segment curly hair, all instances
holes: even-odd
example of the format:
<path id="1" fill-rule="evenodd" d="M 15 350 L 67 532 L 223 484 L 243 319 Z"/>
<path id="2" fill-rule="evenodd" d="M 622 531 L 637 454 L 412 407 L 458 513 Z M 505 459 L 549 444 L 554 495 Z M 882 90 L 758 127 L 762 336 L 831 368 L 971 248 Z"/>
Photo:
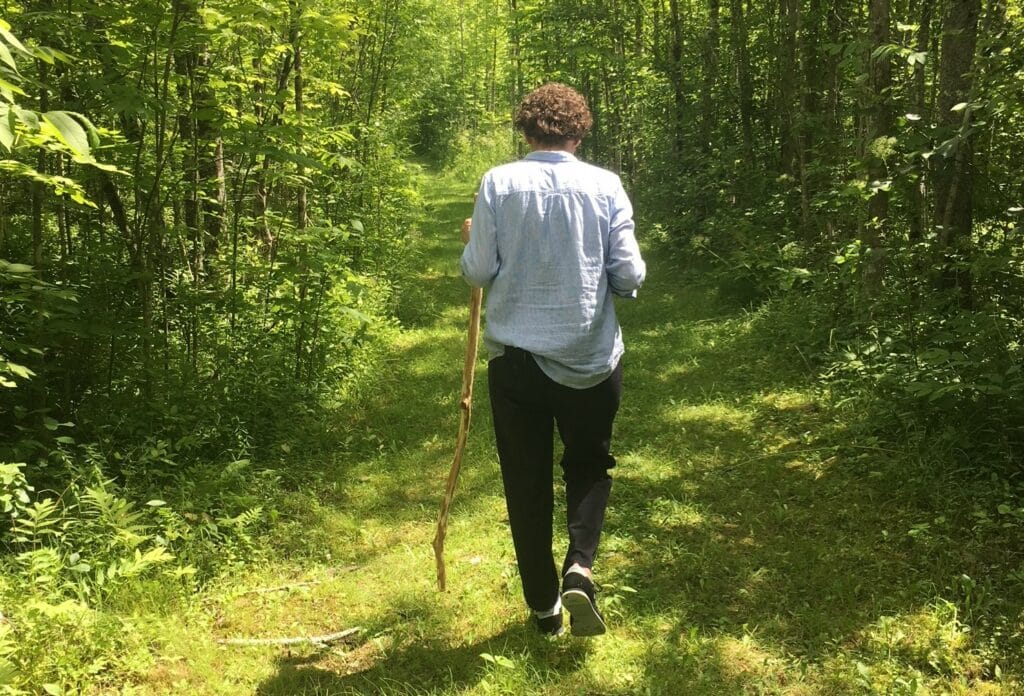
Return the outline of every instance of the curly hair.
<path id="1" fill-rule="evenodd" d="M 515 115 L 515 127 L 526 135 L 530 139 L 544 145 L 558 145 L 570 140 L 581 140 L 590 130 L 593 120 L 585 98 L 579 92 L 561 83 L 547 83 L 531 92 L 524 97 Z"/>

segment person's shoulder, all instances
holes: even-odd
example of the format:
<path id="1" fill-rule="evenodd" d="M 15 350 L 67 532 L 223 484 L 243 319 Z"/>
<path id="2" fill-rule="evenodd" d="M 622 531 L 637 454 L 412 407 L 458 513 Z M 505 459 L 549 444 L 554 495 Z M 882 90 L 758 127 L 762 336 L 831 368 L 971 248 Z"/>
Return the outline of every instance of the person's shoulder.
<path id="1" fill-rule="evenodd" d="M 488 170 L 484 176 L 491 179 L 498 179 L 512 175 L 521 170 L 526 166 L 526 162 L 520 159 L 500 164 Z"/>
<path id="2" fill-rule="evenodd" d="M 521 167 L 521 161 L 512 161 L 492 167 L 482 176 L 482 184 L 498 185 L 515 177 L 516 173 Z"/>
<path id="3" fill-rule="evenodd" d="M 609 192 L 613 192 L 622 187 L 620 176 L 616 173 L 610 170 L 594 164 L 577 159 L 577 164 L 585 174 L 586 178 L 597 183 L 600 188 Z"/>

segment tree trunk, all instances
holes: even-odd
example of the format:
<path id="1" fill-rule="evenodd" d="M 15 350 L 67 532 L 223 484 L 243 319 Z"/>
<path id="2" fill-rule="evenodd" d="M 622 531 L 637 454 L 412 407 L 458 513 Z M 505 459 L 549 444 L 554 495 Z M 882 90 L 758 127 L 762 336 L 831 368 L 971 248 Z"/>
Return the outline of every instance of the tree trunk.
<path id="1" fill-rule="evenodd" d="M 779 171 L 790 176 L 798 175 L 800 153 L 795 119 L 798 72 L 797 67 L 798 48 L 797 41 L 797 30 L 799 7 L 799 0 L 780 0 L 779 10 L 780 36 L 778 49 L 779 85 L 778 100 L 776 106 L 779 129 L 779 140 L 780 154 Z"/>
<path id="2" fill-rule="evenodd" d="M 720 4 L 719 0 L 708 0 L 708 24 L 702 48 L 701 124 L 701 150 L 706 154 L 711 152 L 714 124 L 716 119 L 715 110 L 715 88 L 718 70 L 717 59 L 719 36 L 719 14 Z"/>
<path id="3" fill-rule="evenodd" d="M 43 201 L 45 194 L 45 185 L 38 181 L 33 181 L 31 185 L 32 245 L 32 263 L 37 273 L 41 272 L 41 268 L 44 260 L 44 220 Z M 39 91 L 39 112 L 45 112 L 50 109 L 48 87 L 47 89 L 48 73 L 47 64 L 41 60 L 37 60 L 37 65 L 39 73 L 40 86 Z M 47 159 L 45 149 L 39 148 L 36 160 L 36 168 L 39 173 L 46 174 L 47 170 Z"/>
<path id="4" fill-rule="evenodd" d="M 744 13 L 744 0 L 730 0 L 732 46 L 736 68 L 738 107 L 740 118 L 740 125 L 746 169 L 748 173 L 753 172 L 755 166 L 753 128 L 753 92 L 748 45 L 748 35 Z"/>
<path id="5" fill-rule="evenodd" d="M 299 242 L 297 277 L 299 295 L 295 350 L 295 373 L 297 380 L 302 378 L 303 354 L 306 345 L 307 323 L 307 305 L 309 274 L 306 242 L 304 238 L 308 220 L 308 210 L 307 189 L 304 182 L 305 170 L 303 164 L 298 164 L 296 173 L 298 184 L 296 195 L 296 231 Z M 293 11 L 291 37 L 293 56 L 294 88 L 294 103 L 299 130 L 298 140 L 301 149 L 303 139 L 302 130 L 305 126 L 303 56 L 301 40 L 301 4 L 297 2 L 292 4 Z"/>
<path id="6" fill-rule="evenodd" d="M 928 181 L 925 166 L 917 169 L 917 180 L 911 181 L 908 198 L 910 205 L 909 236 L 912 242 L 924 238 L 924 231 L 927 225 L 927 215 L 926 206 Z M 926 65 L 922 62 L 916 62 L 913 70 L 911 96 L 916 113 L 926 122 L 930 121 L 926 100 Z M 931 41 L 931 26 L 935 0 L 921 0 L 919 22 L 915 50 L 923 53 L 928 52 Z"/>
<path id="7" fill-rule="evenodd" d="M 890 95 L 891 85 L 891 59 L 888 52 L 875 53 L 890 43 L 889 14 L 889 0 L 870 0 L 869 19 L 873 50 L 870 60 L 871 98 L 872 102 L 868 138 L 868 182 L 876 188 L 868 203 L 868 218 L 862 229 L 862 242 L 868 253 L 865 269 L 865 286 L 869 295 L 876 295 L 880 289 L 884 266 L 884 256 L 883 247 L 889 207 L 889 196 L 882 183 L 888 177 L 887 166 L 879 150 L 884 149 L 880 140 L 890 136 L 894 126 Z"/>
<path id="8" fill-rule="evenodd" d="M 513 110 L 523 97 L 523 68 L 521 50 L 521 33 L 518 0 L 509 0 L 510 25 L 509 30 L 509 50 L 513 75 L 510 81 L 511 93 L 509 97 L 509 104 L 513 105 Z M 515 152 L 521 154 L 523 145 L 523 140 L 513 133 L 513 144 Z"/>
<path id="9" fill-rule="evenodd" d="M 670 0 L 670 18 L 672 33 L 672 37 L 669 72 L 673 90 L 673 96 L 674 112 L 672 121 L 673 127 L 672 154 L 674 163 L 680 162 L 685 146 L 683 127 L 686 96 L 683 83 L 682 66 L 682 31 L 678 0 Z"/>
<path id="10" fill-rule="evenodd" d="M 938 83 L 937 115 L 940 138 L 950 138 L 950 147 L 941 154 L 933 156 L 934 219 L 941 247 L 945 250 L 946 256 L 942 279 L 944 287 L 956 287 L 965 301 L 970 299 L 970 279 L 966 264 L 956 258 L 959 253 L 967 253 L 973 222 L 973 139 L 968 132 L 971 122 L 971 106 L 959 107 L 970 100 L 978 21 L 981 8 L 980 0 L 947 0 L 943 31 Z"/>
<path id="11" fill-rule="evenodd" d="M 836 140 L 841 132 L 841 88 L 842 84 L 841 71 L 841 60 L 838 52 L 829 53 L 826 65 L 828 83 L 827 87 L 826 128 L 829 135 L 827 161 L 833 163 L 837 157 Z M 841 21 L 843 9 L 841 0 L 833 0 L 827 15 L 826 23 L 828 40 L 832 45 L 839 45 L 842 41 Z"/>
<path id="12" fill-rule="evenodd" d="M 269 210 L 269 189 L 267 183 L 272 160 L 270 154 L 265 154 L 255 179 L 255 208 L 254 215 L 259 222 L 259 227 L 267 258 L 273 258 L 276 240 L 269 226 L 268 214 Z M 281 65 L 276 75 L 275 86 L 275 104 L 272 114 L 261 123 L 262 126 L 279 124 L 285 107 L 284 100 L 276 100 L 276 95 L 281 94 L 286 87 L 290 79 L 293 66 L 293 54 L 286 54 L 282 59 Z M 256 82 L 257 100 L 264 95 L 261 82 Z M 258 71 L 260 67 L 258 59 L 254 59 L 254 68 Z M 261 109 L 256 118 L 263 115 Z"/>

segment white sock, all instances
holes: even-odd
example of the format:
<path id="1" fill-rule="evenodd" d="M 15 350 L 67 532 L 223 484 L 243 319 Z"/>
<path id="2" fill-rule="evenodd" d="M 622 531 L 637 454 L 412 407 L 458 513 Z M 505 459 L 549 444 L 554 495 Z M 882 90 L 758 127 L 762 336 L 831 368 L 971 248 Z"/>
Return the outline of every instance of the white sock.
<path id="1" fill-rule="evenodd" d="M 577 563 L 575 563 L 566 571 L 565 575 L 568 575 L 570 573 L 578 573 L 583 575 L 589 579 L 592 578 L 592 573 L 590 569 L 584 567 Z"/>
<path id="2" fill-rule="evenodd" d="M 534 611 L 537 618 L 542 619 L 557 615 L 562 612 L 562 606 L 560 596 L 556 601 L 556 602 L 552 609 L 545 611 Z"/>

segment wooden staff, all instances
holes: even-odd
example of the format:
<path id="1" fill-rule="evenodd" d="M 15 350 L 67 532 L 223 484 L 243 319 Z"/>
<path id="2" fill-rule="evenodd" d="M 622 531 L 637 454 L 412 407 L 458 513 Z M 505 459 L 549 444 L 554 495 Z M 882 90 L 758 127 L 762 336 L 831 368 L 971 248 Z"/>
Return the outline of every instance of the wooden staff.
<path id="1" fill-rule="evenodd" d="M 444 543 L 448 525 L 449 513 L 461 467 L 462 459 L 469 432 L 472 409 L 472 396 L 478 346 L 482 297 L 482 289 L 475 287 L 471 289 L 467 347 L 464 361 L 462 387 L 459 405 L 460 416 L 454 456 L 447 481 L 445 494 L 441 504 L 440 513 L 433 545 L 436 560 L 438 584 L 441 591 L 446 590 L 446 573 L 444 559 Z M 464 231 L 464 240 L 468 227 L 468 219 Z"/>

